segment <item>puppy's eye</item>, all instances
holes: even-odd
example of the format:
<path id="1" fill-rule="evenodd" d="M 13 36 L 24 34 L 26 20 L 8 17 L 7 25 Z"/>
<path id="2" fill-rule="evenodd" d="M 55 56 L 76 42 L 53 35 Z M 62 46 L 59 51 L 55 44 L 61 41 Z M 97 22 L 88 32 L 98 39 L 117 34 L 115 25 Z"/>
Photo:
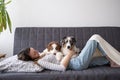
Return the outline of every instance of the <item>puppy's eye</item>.
<path id="1" fill-rule="evenodd" d="M 55 50 L 58 50 L 58 47 L 56 47 Z"/>
<path id="2" fill-rule="evenodd" d="M 57 50 L 60 50 L 59 47 L 54 48 Z"/>
<path id="3" fill-rule="evenodd" d="M 71 39 L 70 43 L 73 44 L 74 43 Z"/>
<path id="4" fill-rule="evenodd" d="M 69 42 L 67 41 L 69 40 L 65 41 L 65 43 Z"/>
<path id="5" fill-rule="evenodd" d="M 50 49 L 51 50 L 53 50 L 52 46 Z"/>

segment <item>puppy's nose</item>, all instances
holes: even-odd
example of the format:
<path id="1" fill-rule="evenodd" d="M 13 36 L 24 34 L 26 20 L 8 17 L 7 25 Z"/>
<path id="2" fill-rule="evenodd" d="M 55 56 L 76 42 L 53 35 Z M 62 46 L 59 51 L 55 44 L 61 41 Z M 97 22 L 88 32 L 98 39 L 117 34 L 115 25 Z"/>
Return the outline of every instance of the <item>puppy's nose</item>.
<path id="1" fill-rule="evenodd" d="M 56 55 L 56 53 L 53 54 Z"/>
<path id="2" fill-rule="evenodd" d="M 70 47 L 71 46 L 66 47 L 69 49 Z"/>

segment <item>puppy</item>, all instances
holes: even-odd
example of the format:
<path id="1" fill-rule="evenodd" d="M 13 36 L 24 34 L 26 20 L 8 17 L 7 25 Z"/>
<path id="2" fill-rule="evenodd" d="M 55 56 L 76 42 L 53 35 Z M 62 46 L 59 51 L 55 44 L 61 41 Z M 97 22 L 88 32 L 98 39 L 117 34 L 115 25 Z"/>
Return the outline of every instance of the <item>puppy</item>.
<path id="1" fill-rule="evenodd" d="M 41 53 L 46 55 L 53 54 L 55 55 L 57 60 L 60 61 L 61 61 L 62 57 L 63 59 L 63 54 L 61 52 L 61 47 L 59 43 L 54 41 L 53 41 L 49 43 L 46 48 L 46 49 Z"/>
<path id="2" fill-rule="evenodd" d="M 80 51 L 80 49 L 76 47 L 75 43 L 76 45 L 76 39 L 72 36 L 66 36 L 68 37 L 64 37 L 61 41 L 62 46 L 61 51 L 63 54 L 64 55 L 66 55 L 68 52 L 68 50 L 74 50 L 76 54 L 71 57 L 74 57 L 78 56 L 78 55 Z"/>

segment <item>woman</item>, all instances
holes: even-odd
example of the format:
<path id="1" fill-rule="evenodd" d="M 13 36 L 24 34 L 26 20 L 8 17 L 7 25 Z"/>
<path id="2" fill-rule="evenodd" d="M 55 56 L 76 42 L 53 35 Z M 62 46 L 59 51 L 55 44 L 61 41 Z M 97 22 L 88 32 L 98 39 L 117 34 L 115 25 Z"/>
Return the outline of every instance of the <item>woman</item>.
<path id="1" fill-rule="evenodd" d="M 19 59 L 24 60 L 33 60 L 38 59 L 38 60 L 37 63 L 41 66 L 47 69 L 55 70 L 64 71 L 67 69 L 65 68 L 76 70 L 81 70 L 86 69 L 91 65 L 101 65 L 108 64 L 109 62 L 109 58 L 112 59 L 112 60 L 120 65 L 120 59 L 117 58 L 116 60 L 115 57 L 110 57 L 112 56 L 112 53 L 115 53 L 117 56 L 116 57 L 118 56 L 120 56 L 120 55 L 118 55 L 116 54 L 119 54 L 119 52 L 115 49 L 106 41 L 100 36 L 98 35 L 93 35 L 87 42 L 85 46 L 79 55 L 79 56 L 76 57 L 71 59 L 72 55 L 76 52 L 72 51 L 69 51 L 67 55 L 63 58 L 61 62 L 57 62 L 57 60 L 56 60 L 54 55 L 51 54 L 51 55 L 44 56 L 42 59 L 42 56 L 39 56 L 38 51 L 34 50 L 36 49 L 31 48 L 30 47 L 28 52 L 25 51 L 27 50 L 20 52 L 22 53 L 18 54 Z M 103 58 L 95 60 L 92 61 L 92 57 L 96 49 L 97 47 L 101 52 L 104 57 L 105 55 L 105 58 Z M 109 52 L 110 49 L 114 50 L 111 52 Z M 23 57 L 19 55 L 24 55 L 24 58 L 21 58 Z M 41 58 L 39 59 L 37 58 Z M 97 62 L 98 61 L 100 62 Z"/>
<path id="2" fill-rule="evenodd" d="M 44 68 L 52 70 L 65 71 L 69 62 L 70 59 L 75 52 L 73 51 L 69 51 L 67 55 L 60 61 L 62 62 L 57 61 L 57 60 L 54 54 L 46 55 L 47 56 L 43 55 L 40 55 L 38 51 L 31 47 L 29 48 L 27 48 L 23 50 L 18 54 L 18 58 L 19 60 L 28 61 L 33 61 L 40 66 L 42 66 Z"/>

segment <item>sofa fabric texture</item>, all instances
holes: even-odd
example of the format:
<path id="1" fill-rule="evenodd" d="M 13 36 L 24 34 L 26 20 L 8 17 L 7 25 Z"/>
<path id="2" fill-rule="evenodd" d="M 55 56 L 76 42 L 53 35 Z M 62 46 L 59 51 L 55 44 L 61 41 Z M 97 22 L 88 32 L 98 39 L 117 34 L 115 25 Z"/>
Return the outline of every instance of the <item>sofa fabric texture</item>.
<path id="1" fill-rule="evenodd" d="M 73 36 L 75 37 L 77 41 L 76 45 L 81 49 L 82 49 L 89 38 L 94 34 L 98 34 L 100 35 L 106 40 L 114 47 L 119 51 L 120 51 L 120 27 L 61 27 L 63 28 L 57 27 L 17 27 L 15 31 L 14 42 L 14 55 L 18 53 L 21 49 L 28 47 L 32 47 L 36 49 L 41 52 L 42 51 L 44 50 L 48 43 L 52 41 L 56 41 L 60 42 L 61 39 L 66 36 Z M 45 70 L 41 71 L 43 72 L 36 73 L 36 72 L 31 73 L 19 72 L 21 73 L 11 72 L 1 72 L 0 75 L 0 80 L 120 80 L 120 68 L 112 68 L 108 65 L 104 66 L 102 66 L 89 68 L 85 70 L 80 71 L 68 70 L 64 72 L 55 71 Z"/>
<path id="2" fill-rule="evenodd" d="M 16 54 L 23 48 L 28 47 L 32 47 L 40 51 L 40 52 L 44 50 L 48 43 L 52 41 L 56 41 L 60 42 L 61 39 L 66 36 L 74 36 L 76 38 L 77 42 L 76 44 L 80 49 L 81 50 L 84 46 L 87 40 L 94 34 L 98 34 L 100 35 L 106 40 L 119 51 L 120 51 L 120 27 L 66 27 L 62 28 L 54 27 L 29 27 L 31 28 L 27 27 L 23 27 L 21 28 L 17 28 L 15 32 L 14 47 L 14 54 Z"/>

